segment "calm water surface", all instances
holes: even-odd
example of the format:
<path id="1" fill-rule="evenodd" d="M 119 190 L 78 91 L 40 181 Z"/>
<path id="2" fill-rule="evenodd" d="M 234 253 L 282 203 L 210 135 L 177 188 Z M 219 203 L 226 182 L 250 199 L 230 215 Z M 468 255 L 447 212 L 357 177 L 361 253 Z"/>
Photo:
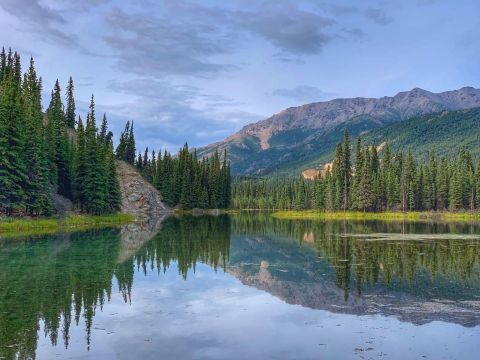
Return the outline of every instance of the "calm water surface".
<path id="1" fill-rule="evenodd" d="M 0 239 L 0 359 L 35 358 L 158 359 L 477 359 L 480 340 L 480 227 L 472 225 L 365 222 L 317 222 L 276 220 L 264 214 L 237 216 L 158 219 L 121 228 L 21 239 Z"/>

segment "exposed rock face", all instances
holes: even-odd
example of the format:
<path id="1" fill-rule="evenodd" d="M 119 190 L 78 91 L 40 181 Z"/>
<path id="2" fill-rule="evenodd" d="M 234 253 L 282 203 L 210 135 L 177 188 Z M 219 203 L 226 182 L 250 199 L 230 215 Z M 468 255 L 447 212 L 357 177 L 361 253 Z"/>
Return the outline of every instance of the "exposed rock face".
<path id="1" fill-rule="evenodd" d="M 465 87 L 460 89 L 441 93 L 433 93 L 419 88 L 399 93 L 392 97 L 370 98 L 349 98 L 313 103 L 286 109 L 264 120 L 246 126 L 237 133 L 219 142 L 197 150 L 198 156 L 209 156 L 217 149 L 221 154 L 226 147 L 228 151 L 234 174 L 248 174 L 265 175 L 301 161 L 306 161 L 315 156 L 320 156 L 333 149 L 337 141 L 341 140 L 344 128 L 348 127 L 350 134 L 354 136 L 367 133 L 374 129 L 417 116 L 439 112 L 480 107 L 480 89 Z"/>
<path id="2" fill-rule="evenodd" d="M 130 165 L 122 161 L 117 161 L 116 163 L 122 198 L 121 211 L 127 213 L 137 216 L 143 217 L 154 216 L 170 212 L 170 210 L 162 201 L 160 193 L 150 184 Z"/>

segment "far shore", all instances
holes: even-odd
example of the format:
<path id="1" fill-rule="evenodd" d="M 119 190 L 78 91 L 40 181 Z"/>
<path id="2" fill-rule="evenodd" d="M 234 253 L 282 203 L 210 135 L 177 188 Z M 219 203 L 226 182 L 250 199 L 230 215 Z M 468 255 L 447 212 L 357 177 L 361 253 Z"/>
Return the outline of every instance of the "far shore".
<path id="1" fill-rule="evenodd" d="M 378 212 L 344 211 L 319 211 L 311 210 L 297 211 L 291 210 L 289 211 L 276 211 L 272 213 L 273 217 L 281 219 L 317 220 L 371 220 L 394 221 L 476 221 L 480 221 L 480 212 L 451 212 L 447 211 L 437 212 L 430 212 L 408 211 L 404 212 L 398 211 Z"/>

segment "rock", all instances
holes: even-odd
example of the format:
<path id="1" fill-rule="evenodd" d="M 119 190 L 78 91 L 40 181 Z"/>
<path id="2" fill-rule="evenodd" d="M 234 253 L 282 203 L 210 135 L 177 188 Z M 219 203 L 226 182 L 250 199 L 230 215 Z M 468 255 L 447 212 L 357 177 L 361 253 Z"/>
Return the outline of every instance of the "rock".
<path id="1" fill-rule="evenodd" d="M 135 168 L 123 161 L 116 161 L 117 174 L 119 180 L 122 199 L 121 210 L 124 213 L 128 213 L 140 217 L 148 217 L 171 212 L 171 211 L 162 201 L 160 193 L 138 173 Z"/>

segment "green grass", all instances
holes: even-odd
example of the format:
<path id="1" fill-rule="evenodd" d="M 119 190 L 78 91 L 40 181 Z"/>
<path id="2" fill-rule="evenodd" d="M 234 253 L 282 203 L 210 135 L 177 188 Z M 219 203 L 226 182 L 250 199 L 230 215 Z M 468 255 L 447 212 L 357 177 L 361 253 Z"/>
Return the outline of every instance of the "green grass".
<path id="1" fill-rule="evenodd" d="M 86 226 L 93 226 L 114 225 L 123 224 L 131 222 L 134 220 L 131 214 L 114 214 L 113 215 L 109 215 L 93 216 L 85 215 L 69 216 L 60 224 L 64 227 Z"/>
<path id="2" fill-rule="evenodd" d="M 63 230 L 67 231 L 82 228 L 82 229 L 96 227 L 111 226 L 129 223 L 134 220 L 132 216 L 128 214 L 115 214 L 111 215 L 96 216 L 84 215 L 72 215 L 62 219 L 49 218 L 41 219 L 0 219 L 0 235 L 17 236 L 23 236 L 49 234 Z"/>
<path id="3" fill-rule="evenodd" d="M 286 219 L 339 220 L 373 220 L 396 221 L 423 221 L 427 220 L 446 221 L 480 221 L 480 212 L 392 212 L 369 212 L 349 211 L 345 212 L 325 211 L 327 212 L 307 210 L 309 211 L 278 211 L 272 214 L 273 217 L 281 219 Z"/>

